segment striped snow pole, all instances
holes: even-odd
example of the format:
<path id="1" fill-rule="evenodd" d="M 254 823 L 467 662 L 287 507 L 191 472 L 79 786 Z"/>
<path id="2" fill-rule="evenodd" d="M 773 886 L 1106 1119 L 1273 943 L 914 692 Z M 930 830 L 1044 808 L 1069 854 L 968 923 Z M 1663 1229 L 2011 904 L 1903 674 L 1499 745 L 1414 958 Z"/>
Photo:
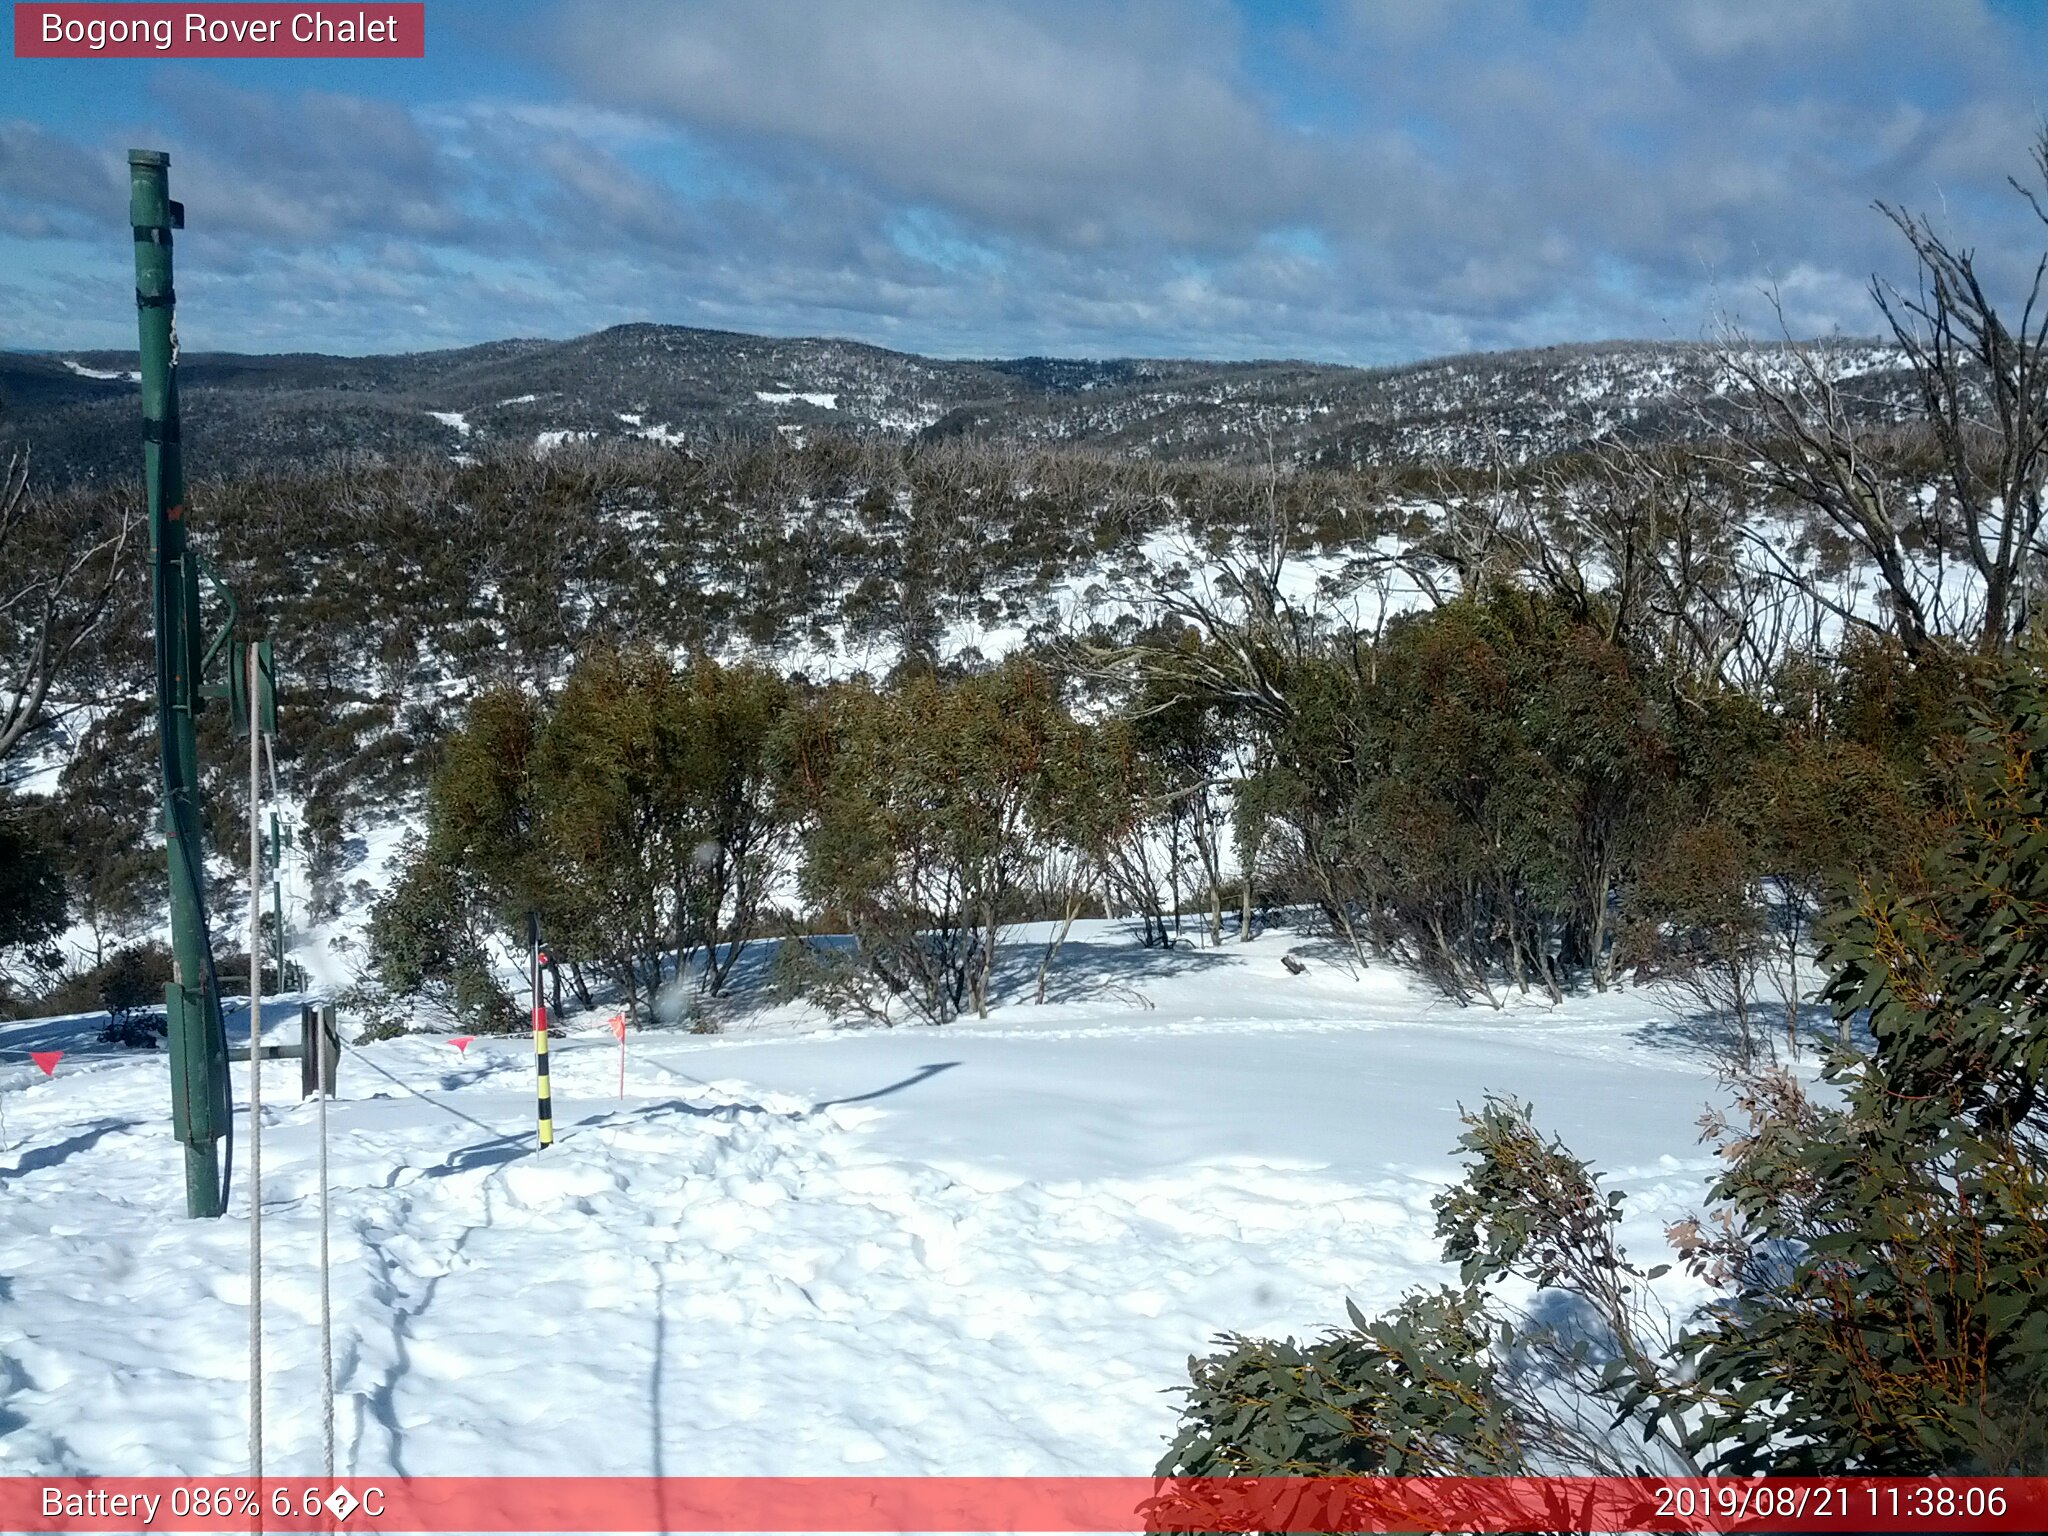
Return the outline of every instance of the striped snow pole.
<path id="1" fill-rule="evenodd" d="M 532 1015 L 537 1072 L 538 1144 L 542 1149 L 552 1145 L 554 1139 L 549 1064 L 549 1040 L 546 1009 L 542 989 L 542 955 L 540 944 L 538 913 L 529 915 Z"/>

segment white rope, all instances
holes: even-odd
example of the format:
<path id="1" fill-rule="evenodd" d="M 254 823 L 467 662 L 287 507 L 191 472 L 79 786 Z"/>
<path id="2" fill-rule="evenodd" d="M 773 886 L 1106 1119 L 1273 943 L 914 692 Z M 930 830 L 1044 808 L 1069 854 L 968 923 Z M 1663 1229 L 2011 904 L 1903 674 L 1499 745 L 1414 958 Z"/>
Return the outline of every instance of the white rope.
<path id="1" fill-rule="evenodd" d="M 273 849 L 274 864 L 269 871 L 271 889 L 276 901 L 277 933 L 274 937 L 274 946 L 280 960 L 279 989 L 281 995 L 288 990 L 284 966 L 285 936 L 282 883 L 286 859 L 281 843 Z M 278 808 L 284 803 L 279 781 L 273 740 L 266 735 L 262 742 L 274 829 L 280 824 Z"/>
<path id="2" fill-rule="evenodd" d="M 331 1480 L 335 1474 L 335 1432 L 329 1232 L 329 1187 L 327 1121 L 327 1101 L 332 1089 L 325 1009 L 314 1012 L 314 1040 L 308 1045 L 318 1051 L 318 1166 L 320 1218 L 319 1264 L 320 1272 L 320 1320 L 322 1375 L 322 1423 L 324 1475 Z"/>
<path id="3" fill-rule="evenodd" d="M 256 646 L 246 647 L 250 731 L 249 798 L 250 881 L 249 956 L 250 1119 L 248 1193 L 250 1213 L 248 1274 L 249 1294 L 249 1462 L 260 1505 L 264 1497 L 260 1485 L 263 1472 L 261 1226 L 262 1204 L 261 1163 L 261 1096 L 262 1074 L 261 1014 L 261 882 L 262 866 L 261 801 L 261 734 L 257 706 L 259 679 Z"/>
<path id="4" fill-rule="evenodd" d="M 315 1072 L 319 1223 L 319 1256 L 322 1468 L 327 1480 L 335 1477 L 336 1447 L 331 1290 L 330 1198 L 328 1128 L 328 1100 L 334 1090 L 328 1045 L 327 1010 L 302 1001 L 302 1019 L 310 1019 L 312 1027 L 303 1034 L 301 1049 L 314 1052 Z M 264 760 L 273 806 L 283 804 L 274 743 L 267 735 L 263 739 Z M 281 888 L 286 855 L 280 848 L 276 868 L 272 870 L 273 884 Z M 281 955 L 285 948 L 280 932 L 277 947 Z"/>

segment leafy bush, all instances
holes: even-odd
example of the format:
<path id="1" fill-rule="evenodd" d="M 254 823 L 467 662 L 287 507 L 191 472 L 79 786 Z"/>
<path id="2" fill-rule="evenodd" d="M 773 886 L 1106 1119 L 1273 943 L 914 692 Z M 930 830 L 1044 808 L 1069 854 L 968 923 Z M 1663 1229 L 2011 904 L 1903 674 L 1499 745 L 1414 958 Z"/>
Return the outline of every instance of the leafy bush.
<path id="1" fill-rule="evenodd" d="M 402 853 L 396 880 L 372 908 L 365 937 L 370 969 L 349 992 L 344 1002 L 383 1037 L 401 1031 L 407 1003 L 424 1002 L 478 1033 L 507 1034 L 522 1027 L 524 1019 L 496 978 L 487 947 L 478 898 L 464 884 L 457 870 L 416 839 Z"/>
<path id="2" fill-rule="evenodd" d="M 1382 1319 L 1369 1320 L 1352 1306 L 1351 1325 L 1306 1346 L 1226 1337 L 1224 1354 L 1190 1361 L 1192 1383 L 1178 1436 L 1158 1469 L 1161 1476 L 1273 1473 L 1451 1475 L 1579 1472 L 1618 1475 L 1701 1471 L 1684 1435 L 1691 1390 L 1672 1363 L 1679 1336 L 1644 1287 L 1661 1271 L 1640 1272 L 1613 1243 L 1623 1197 L 1603 1190 L 1587 1165 L 1535 1131 L 1526 1104 L 1491 1101 L 1465 1118 L 1466 1177 L 1434 1202 L 1446 1261 L 1460 1265 L 1461 1289 L 1412 1294 Z M 1565 1291 L 1574 1304 L 1537 1317 L 1514 1308 L 1500 1293 L 1508 1281 Z"/>
<path id="3" fill-rule="evenodd" d="M 1162 1477 L 1484 1474 L 1526 1469 L 1522 1422 L 1506 1405 L 1499 1371 L 1487 1352 L 1494 1326 L 1476 1292 L 1446 1290 L 1411 1296 L 1386 1317 L 1372 1322 L 1351 1308 L 1354 1328 L 1305 1345 L 1227 1336 L 1222 1354 L 1191 1361 L 1192 1381 L 1177 1437 L 1157 1470 Z"/>
<path id="4" fill-rule="evenodd" d="M 2048 759 L 2048 695 L 2037 655 L 2012 663 L 1972 720 L 1968 765 L 1941 849 L 1896 879 L 1868 882 L 1829 929 L 1827 997 L 1840 1015 L 1866 1014 L 1873 1044 L 1868 1055 L 1841 1055 L 1829 1071 L 1845 1092 L 1840 1107 L 1816 1107 L 1789 1090 L 1762 1104 L 1728 1145 L 1732 1164 L 1713 1192 L 1735 1215 L 1714 1237 L 1693 1239 L 1694 1262 L 1729 1281 L 1732 1298 L 1691 1345 L 1703 1382 L 1740 1407 L 1742 1442 L 1722 1459 L 1729 1469 L 2048 1472 L 2048 1107 L 2041 1094 L 2048 1058 Z M 1704 1420 L 1702 1435 L 1735 1435 L 1736 1408 Z M 1784 1251 L 1799 1255 L 1789 1270 L 1765 1260 Z"/>
<path id="5" fill-rule="evenodd" d="M 125 1014 L 163 1005 L 166 985 L 173 979 L 173 959 L 169 948 L 159 941 L 124 947 L 108 958 L 89 975 L 87 983 L 104 1007 L 117 1018 Z"/>
<path id="6" fill-rule="evenodd" d="M 1613 1243 L 1622 1204 L 1577 1157 L 1535 1131 L 1526 1106 L 1494 1101 L 1466 1118 L 1466 1177 L 1435 1202 L 1446 1261 L 1459 1263 L 1467 1291 L 1420 1299 L 1305 1348 L 1228 1339 L 1225 1354 L 1195 1362 L 1182 1431 L 1161 1472 L 1394 1470 L 1393 1450 L 1422 1470 L 2040 1475 L 2048 1468 L 2048 932 L 2048 694 L 2038 655 L 2013 662 L 1976 716 L 1944 846 L 1895 878 L 1868 880 L 1828 927 L 1826 996 L 1841 1018 L 1868 1017 L 1870 1050 L 1837 1049 L 1826 1068 L 1842 1100 L 1817 1105 L 1781 1070 L 1752 1070 L 1736 1080 L 1739 1121 L 1709 1120 L 1725 1165 L 1704 1214 L 1675 1224 L 1668 1236 L 1690 1271 L 1716 1292 L 1701 1313 L 1674 1327 L 1646 1287 L 1664 1270 L 1639 1271 Z M 1504 1280 L 1565 1293 L 1564 1323 L 1517 1316 L 1500 1298 Z"/>
<path id="7" fill-rule="evenodd" d="M 149 1015 L 163 1006 L 165 985 L 172 978 L 172 957 L 168 948 L 157 941 L 121 947 L 96 964 L 62 978 L 57 984 L 21 1004 L 26 1013 L 44 1015 L 75 1014 L 105 1009 L 111 1017 L 101 1036 L 109 1042 L 145 1049 L 162 1040 L 167 1027 L 160 1013 Z"/>

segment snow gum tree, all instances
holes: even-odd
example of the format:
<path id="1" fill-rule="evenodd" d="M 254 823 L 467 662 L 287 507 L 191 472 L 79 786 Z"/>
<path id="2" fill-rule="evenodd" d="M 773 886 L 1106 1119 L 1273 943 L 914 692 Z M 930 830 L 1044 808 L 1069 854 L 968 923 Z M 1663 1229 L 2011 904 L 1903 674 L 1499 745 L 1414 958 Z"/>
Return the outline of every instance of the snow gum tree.
<path id="1" fill-rule="evenodd" d="M 703 990 L 720 993 L 753 932 L 766 891 L 780 866 L 790 838 L 781 810 L 782 735 L 793 695 L 785 682 L 760 668 L 700 662 L 680 669 L 658 652 L 596 652 L 577 667 L 551 708 L 536 747 L 535 828 L 540 848 L 576 916 L 576 943 L 603 956 L 602 969 L 625 987 L 630 1005 L 653 1001 L 668 977 L 679 977 L 701 954 Z"/>
<path id="2" fill-rule="evenodd" d="M 1629 651 L 1540 596 L 1508 588 L 1485 600 L 1463 600 L 1392 625 L 1376 643 L 1359 638 L 1291 668 L 1283 693 L 1291 712 L 1273 733 L 1247 796 L 1286 830 L 1278 843 L 1285 886 L 1320 908 L 1362 957 L 1367 946 L 1416 962 L 1454 996 L 1499 1002 L 1501 981 L 1551 992 L 1580 977 L 1607 986 L 1617 965 L 1613 921 L 1621 886 L 1667 811 L 1673 759 L 1657 696 Z"/>
<path id="3" fill-rule="evenodd" d="M 403 1032 L 410 1009 L 422 1003 L 477 1033 L 510 1033 L 520 1026 L 523 1016 L 494 973 L 489 914 L 459 870 L 417 839 L 403 853 L 395 881 L 372 908 L 365 938 L 369 961 L 365 973 L 340 1001 L 365 1017 L 373 1036 Z"/>
<path id="4" fill-rule="evenodd" d="M 20 977 L 0 963 L 0 1007 L 11 1003 L 18 988 L 55 968 L 54 944 L 68 921 L 66 894 L 60 868 L 49 850 L 0 807 L 0 957 L 12 952 L 24 958 L 16 962 Z"/>
<path id="5" fill-rule="evenodd" d="M 643 1012 L 701 956 L 697 984 L 714 996 L 725 988 L 737 959 L 758 929 L 763 901 L 793 841 L 783 774 L 795 695 L 789 684 L 762 669 L 701 661 L 684 667 L 651 649 L 603 648 L 582 657 L 553 698 L 507 686 L 481 695 L 445 746 L 427 797 L 428 836 L 416 859 L 421 873 L 516 951 L 529 913 L 539 914 L 549 954 L 586 1006 L 594 1000 L 591 975 L 616 987 L 632 1011 Z M 377 926 L 372 926 L 373 965 L 384 963 Z M 393 975 L 409 981 L 415 968 L 401 966 Z"/>
<path id="6" fill-rule="evenodd" d="M 1714 1192 L 1731 1219 L 1686 1237 L 1694 1265 L 1729 1281 L 1732 1297 L 1691 1343 L 1703 1384 L 1741 1407 L 1703 1420 L 1699 1431 L 1740 1440 L 1723 1459 L 1731 1469 L 2048 1472 L 2048 1124 L 2048 925 L 2048 697 L 2038 651 L 2011 664 L 1972 720 L 1962 794 L 1944 810 L 1941 845 L 1896 874 L 1868 879 L 1828 927 L 1826 998 L 1841 1015 L 1867 1019 L 1870 1050 L 1838 1055 L 1830 1070 L 1845 1092 L 1838 1107 L 1814 1105 L 1791 1082 L 1752 1105 L 1749 1126 L 1721 1137 L 1730 1165 Z M 1798 1254 L 1788 1273 L 1774 1255 Z"/>
<path id="7" fill-rule="evenodd" d="M 1042 953 L 1034 1000 L 1045 1002 L 1051 970 L 1079 915 L 1092 899 L 1105 900 L 1111 874 L 1142 834 L 1146 818 L 1149 765 L 1143 758 L 1129 722 L 1113 716 L 1093 726 L 1069 720 L 1056 722 L 1047 742 L 1046 757 L 1027 806 L 1036 874 L 1034 892 L 1057 923 Z"/>
<path id="8" fill-rule="evenodd" d="M 1830 596 L 1786 562 L 1768 537 L 1752 532 L 1754 547 L 1849 628 L 1887 629 L 1915 656 L 1949 643 L 1992 655 L 2011 649 L 2039 616 L 2048 548 L 2048 285 L 2048 252 L 2030 260 L 2027 280 L 2001 295 L 1994 268 L 1921 215 L 1879 204 L 1914 256 L 1918 281 L 1910 291 L 1873 279 L 1871 293 L 1911 376 L 1920 416 L 1905 433 L 1876 425 L 1868 403 L 1832 367 L 1826 343 L 1800 343 L 1768 355 L 1738 338 L 1720 348 L 1720 364 L 1749 402 L 1748 416 L 1722 454 L 1738 479 L 1815 514 L 1853 547 L 1878 575 L 1888 611 L 1881 622 Z M 2031 177 L 2012 186 L 2048 230 L 2048 128 L 2035 144 Z M 1968 581 L 1941 580 L 1945 566 L 1967 574 Z"/>
<path id="9" fill-rule="evenodd" d="M 508 1031 L 518 1025 L 518 1010 L 495 978 L 491 941 L 504 931 L 504 913 L 536 910 L 551 895 L 533 843 L 529 769 L 541 718 L 535 701 L 517 689 L 500 687 L 474 700 L 463 727 L 448 738 L 428 798 L 428 832 L 405 849 L 395 882 L 373 907 L 367 929 L 365 973 L 343 1002 L 364 1014 L 381 1033 L 402 1030 L 407 1005 L 422 1001 L 445 1008 L 462 1025 L 483 1032 Z"/>
<path id="10" fill-rule="evenodd" d="M 803 893 L 853 938 L 855 950 L 817 955 L 819 998 L 886 1022 L 907 1015 L 941 1024 L 970 1009 L 984 1016 L 990 1003 L 998 933 L 1011 918 L 1031 861 L 1033 808 L 1049 764 L 1064 757 L 1073 724 L 1048 674 L 1026 662 L 1014 662 L 987 674 L 953 678 L 914 674 L 886 691 L 861 682 L 835 687 L 818 700 L 797 753 L 796 773 L 807 812 L 801 870 Z"/>

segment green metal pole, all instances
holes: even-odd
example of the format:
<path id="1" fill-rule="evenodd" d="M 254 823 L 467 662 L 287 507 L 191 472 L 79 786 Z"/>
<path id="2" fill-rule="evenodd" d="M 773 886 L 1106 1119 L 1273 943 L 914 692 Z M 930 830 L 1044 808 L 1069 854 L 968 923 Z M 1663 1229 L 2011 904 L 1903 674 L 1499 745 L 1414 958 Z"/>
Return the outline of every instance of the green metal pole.
<path id="1" fill-rule="evenodd" d="M 182 226 L 182 207 L 167 197 L 167 153 L 136 150 L 129 153 L 139 332 L 144 455 L 151 540 L 158 708 L 173 951 L 173 979 L 166 987 L 174 1131 L 184 1148 L 188 1214 L 195 1218 L 220 1216 L 224 1205 L 218 1143 L 228 1130 L 230 1110 L 226 1039 L 205 916 L 195 717 L 202 705 L 198 670 L 202 658 L 198 570 L 187 545 L 177 388 L 171 231 Z"/>

